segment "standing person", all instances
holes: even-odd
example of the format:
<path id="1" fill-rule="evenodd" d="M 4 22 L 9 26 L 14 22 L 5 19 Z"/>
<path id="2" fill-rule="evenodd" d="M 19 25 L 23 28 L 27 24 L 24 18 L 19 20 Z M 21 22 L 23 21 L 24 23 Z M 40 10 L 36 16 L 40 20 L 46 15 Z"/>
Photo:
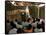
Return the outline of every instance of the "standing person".
<path id="1" fill-rule="evenodd" d="M 43 32 L 45 32 L 45 19 L 41 18 L 40 17 L 40 22 Z"/>
<path id="2" fill-rule="evenodd" d="M 43 23 L 40 23 L 40 19 L 38 18 L 36 18 L 36 21 L 37 25 L 35 29 L 33 30 L 36 32 L 42 32 L 43 30 L 42 29 L 42 25 L 41 24 Z"/>

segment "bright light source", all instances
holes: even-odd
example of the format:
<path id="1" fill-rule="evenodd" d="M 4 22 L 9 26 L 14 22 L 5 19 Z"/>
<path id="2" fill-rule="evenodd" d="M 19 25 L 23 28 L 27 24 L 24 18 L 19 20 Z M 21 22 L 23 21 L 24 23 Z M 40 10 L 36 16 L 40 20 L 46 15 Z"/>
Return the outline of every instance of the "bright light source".
<path id="1" fill-rule="evenodd" d="M 42 7 L 46 4 L 40 4 L 39 7 Z"/>
<path id="2" fill-rule="evenodd" d="M 29 9 L 27 5 L 26 8 L 26 13 L 29 13 Z"/>
<path id="3" fill-rule="evenodd" d="M 11 2 L 13 4 L 16 2 L 13 2 L 15 1 Z"/>
<path id="4" fill-rule="evenodd" d="M 13 2 L 15 1 L 11 2 L 14 6 L 17 6 L 15 2 Z"/>

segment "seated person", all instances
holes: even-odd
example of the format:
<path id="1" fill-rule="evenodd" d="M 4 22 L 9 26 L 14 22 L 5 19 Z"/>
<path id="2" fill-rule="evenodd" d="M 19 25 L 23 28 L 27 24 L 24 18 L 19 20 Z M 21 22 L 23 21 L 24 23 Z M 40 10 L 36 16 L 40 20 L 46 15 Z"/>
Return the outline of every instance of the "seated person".
<path id="1" fill-rule="evenodd" d="M 33 32 L 33 29 L 31 24 L 27 25 L 29 26 L 25 26 L 23 30 L 24 30 L 24 33 L 29 33 Z"/>
<path id="2" fill-rule="evenodd" d="M 22 23 L 23 22 L 19 21 L 15 20 L 14 23 L 15 24 L 17 29 L 22 28 L 23 28 Z"/>
<path id="3" fill-rule="evenodd" d="M 43 30 L 41 24 L 37 24 L 37 28 L 34 29 L 34 32 L 38 33 L 36 32 L 42 32 Z"/>
<path id="4" fill-rule="evenodd" d="M 12 20 L 11 23 L 12 28 L 9 32 L 9 34 L 16 34 L 17 32 L 16 26 L 13 22 Z"/>

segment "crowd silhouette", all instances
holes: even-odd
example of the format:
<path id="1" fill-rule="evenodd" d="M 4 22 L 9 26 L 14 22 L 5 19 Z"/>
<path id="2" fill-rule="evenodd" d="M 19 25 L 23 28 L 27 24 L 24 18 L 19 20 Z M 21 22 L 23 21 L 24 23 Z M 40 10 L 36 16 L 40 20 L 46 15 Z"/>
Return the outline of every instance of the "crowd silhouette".
<path id="1" fill-rule="evenodd" d="M 7 20 L 7 25 L 6 23 L 7 30 L 6 28 L 6 33 L 11 34 L 24 33 L 31 33 L 44 32 L 45 30 L 45 19 L 43 18 L 37 18 L 31 17 L 33 18 L 29 18 L 24 21 L 16 19 L 13 21 L 14 20 L 11 21 Z M 9 28 L 10 28 L 10 29 L 9 30 Z"/>

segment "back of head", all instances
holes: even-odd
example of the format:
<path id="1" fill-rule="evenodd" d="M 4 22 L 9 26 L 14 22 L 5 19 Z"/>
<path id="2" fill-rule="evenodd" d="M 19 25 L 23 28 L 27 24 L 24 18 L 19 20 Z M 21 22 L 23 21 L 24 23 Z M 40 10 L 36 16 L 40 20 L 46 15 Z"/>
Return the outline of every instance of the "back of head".
<path id="1" fill-rule="evenodd" d="M 33 19 L 29 18 L 28 17 L 27 22 L 28 22 Z"/>

